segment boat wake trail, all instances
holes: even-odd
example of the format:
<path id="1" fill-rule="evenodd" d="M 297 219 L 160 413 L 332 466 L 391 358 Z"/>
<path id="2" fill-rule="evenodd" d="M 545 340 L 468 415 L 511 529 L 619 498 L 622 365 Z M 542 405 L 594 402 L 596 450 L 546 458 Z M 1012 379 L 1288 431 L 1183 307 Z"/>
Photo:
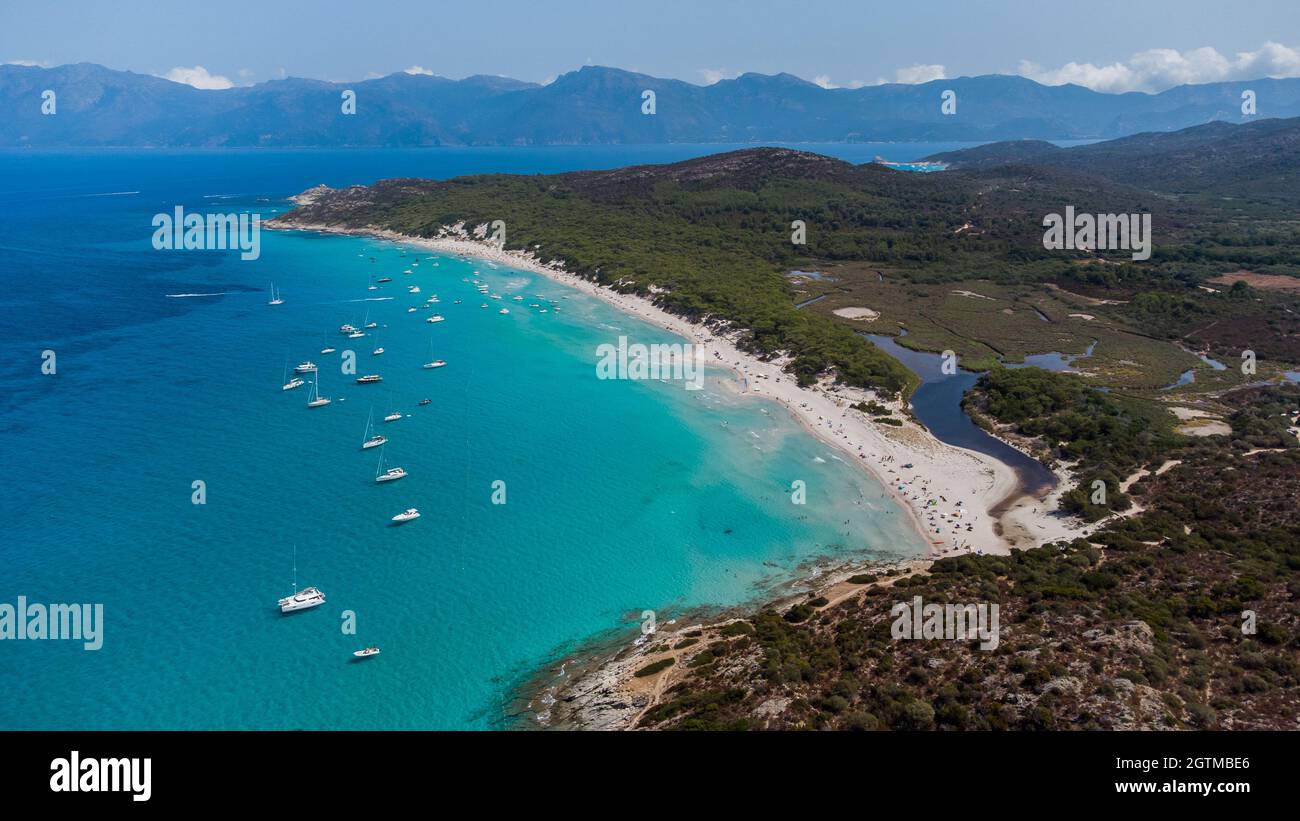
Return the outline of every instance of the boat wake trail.
<path id="1" fill-rule="evenodd" d="M 184 298 L 207 297 L 211 297 L 230 294 L 232 292 L 215 292 L 211 293 L 191 293 L 169 294 L 164 295 L 168 298 Z"/>

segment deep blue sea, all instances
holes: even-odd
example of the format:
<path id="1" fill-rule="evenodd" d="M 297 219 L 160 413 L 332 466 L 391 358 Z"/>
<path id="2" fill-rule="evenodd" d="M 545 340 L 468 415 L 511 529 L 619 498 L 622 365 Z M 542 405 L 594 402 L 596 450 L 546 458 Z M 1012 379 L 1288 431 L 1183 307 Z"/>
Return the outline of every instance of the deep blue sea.
<path id="1" fill-rule="evenodd" d="M 0 451 L 6 464 L 0 487 L 0 601 L 103 603 L 104 648 L 86 652 L 78 642 L 0 641 L 0 728 L 492 728 L 506 724 L 506 693 L 540 666 L 594 635 L 634 626 L 645 608 L 664 620 L 692 609 L 751 601 L 819 557 L 902 558 L 925 548 L 877 483 L 802 430 L 781 408 L 719 387 L 727 372 L 711 372 L 702 392 L 672 382 L 596 380 L 595 347 L 625 334 L 644 342 L 674 339 L 599 302 L 534 275 L 364 239 L 262 231 L 260 259 L 242 262 L 235 251 L 156 251 L 150 243 L 152 215 L 173 210 L 279 213 L 286 197 L 319 183 L 338 186 L 397 176 L 446 177 L 475 172 L 535 173 L 677 160 L 730 147 L 680 146 L 324 151 L 117 151 L 0 153 Z M 387 464 L 406 467 L 407 479 L 376 486 L 377 452 L 359 449 L 371 409 L 378 416 L 397 409 L 404 418 L 384 425 Z M 955 145 L 800 146 L 864 163 L 877 154 L 908 161 Z M 306 358 L 319 363 L 327 408 L 306 409 L 307 389 L 283 392 L 284 368 Z M 298 584 L 320 586 L 328 604 L 284 617 L 274 603 L 292 590 L 295 548 Z M 380 385 L 355 385 L 324 345 L 357 351 L 359 373 L 382 373 Z M 505 298 L 486 311 L 469 281 L 476 275 Z M 380 326 L 364 339 L 345 340 L 337 327 L 370 321 Z M 436 293 L 445 323 L 425 323 L 430 310 L 406 311 Z M 414 505 L 422 519 L 395 529 L 388 518 Z M 378 658 L 354 664 L 350 652 L 371 643 L 383 648 Z M 807 483 L 807 505 L 791 503 L 793 481 Z M 44 350 L 56 354 L 57 373 L 41 374 Z M 192 504 L 194 481 L 206 483 L 206 504 Z M 496 481 L 505 482 L 506 504 L 491 503 Z M 355 615 L 356 635 L 343 633 L 345 610 Z M 266 305 L 273 280 L 286 304 Z M 378 275 L 395 279 L 376 292 L 366 286 Z M 421 370 L 431 353 L 448 367 Z"/>

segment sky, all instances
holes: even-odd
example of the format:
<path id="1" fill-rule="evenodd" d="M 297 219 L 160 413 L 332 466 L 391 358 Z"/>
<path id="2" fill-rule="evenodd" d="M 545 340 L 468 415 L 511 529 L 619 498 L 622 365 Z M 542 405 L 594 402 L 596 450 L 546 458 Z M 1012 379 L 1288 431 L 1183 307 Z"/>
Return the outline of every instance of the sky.
<path id="1" fill-rule="evenodd" d="M 227 0 L 207 3 L 68 0 L 0 0 L 0 61 L 50 66 L 85 61 L 208 87 L 246 85 L 287 76 L 349 82 L 406 70 L 455 78 L 492 73 L 540 83 L 588 64 L 612 66 L 703 85 L 746 72 L 788 72 L 828 87 L 852 87 L 888 82 L 910 82 L 991 73 L 1019 74 L 1050 84 L 1073 82 L 1102 91 L 1159 91 L 1179 84 L 1300 75 L 1300 0 L 1088 0 L 1084 3 L 1016 0 L 936 0 L 882 3 L 871 0 L 663 0 L 629 3 L 613 0 L 458 0 L 317 0 Z"/>

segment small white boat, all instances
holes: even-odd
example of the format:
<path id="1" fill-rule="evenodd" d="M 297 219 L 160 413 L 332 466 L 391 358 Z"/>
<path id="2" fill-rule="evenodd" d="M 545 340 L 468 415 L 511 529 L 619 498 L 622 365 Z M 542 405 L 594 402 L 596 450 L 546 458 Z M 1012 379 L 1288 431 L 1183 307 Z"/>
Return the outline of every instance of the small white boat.
<path id="1" fill-rule="evenodd" d="M 510 313 L 509 309 L 507 308 L 503 308 L 499 310 L 499 314 L 505 315 Z"/>
<path id="2" fill-rule="evenodd" d="M 321 350 L 321 354 L 331 354 L 336 352 L 336 348 L 331 346 L 327 346 Z"/>
<path id="3" fill-rule="evenodd" d="M 378 327 L 378 322 L 370 322 L 363 326 L 367 329 L 373 329 Z"/>
<path id="4" fill-rule="evenodd" d="M 513 297 L 513 301 L 522 302 L 523 300 L 523 296 L 519 295 L 517 295 Z"/>
<path id="5" fill-rule="evenodd" d="M 357 384 L 363 384 L 376 383 L 382 381 L 382 377 L 377 374 L 368 374 L 359 377 L 355 380 Z"/>
<path id="6" fill-rule="evenodd" d="M 296 377 L 282 385 L 282 390 L 286 391 L 298 388 L 305 384 L 305 381 L 300 378 Z"/>
<path id="7" fill-rule="evenodd" d="M 440 315 L 436 314 L 429 317 L 426 321 L 430 323 L 435 323 L 444 321 L 444 317 Z"/>
<path id="8" fill-rule="evenodd" d="M 411 521 L 420 517 L 420 512 L 415 508 L 411 508 L 392 517 L 391 521 L 395 523 L 403 523 Z"/>
<path id="9" fill-rule="evenodd" d="M 408 292 L 412 294 L 416 294 L 422 292 L 418 285 L 413 285 L 408 287 Z"/>
<path id="10" fill-rule="evenodd" d="M 383 420 L 385 422 L 390 422 L 399 420 L 402 418 L 402 414 L 399 412 L 392 412 L 385 416 Z"/>
<path id="11" fill-rule="evenodd" d="M 271 298 L 267 305 L 273 306 L 282 305 L 284 301 L 281 295 L 277 292 L 273 282 L 271 284 Z"/>
<path id="12" fill-rule="evenodd" d="M 367 647 L 361 650 L 354 651 L 353 656 L 359 658 L 366 658 L 380 654 L 380 648 L 371 646 L 373 647 Z"/>
<path id="13" fill-rule="evenodd" d="M 348 334 L 348 337 L 353 339 L 358 338 L 364 337 L 366 333 L 359 331 L 354 331 Z"/>
<path id="14" fill-rule="evenodd" d="M 295 373 L 302 374 L 316 372 L 318 367 L 313 363 L 309 361 L 305 361 L 295 366 Z"/>
<path id="15" fill-rule="evenodd" d="M 372 351 L 372 355 L 376 356 L 381 355 L 386 351 L 383 347 L 378 347 Z"/>
<path id="16" fill-rule="evenodd" d="M 409 307 L 408 309 L 408 313 L 413 313 L 419 310 L 415 307 Z"/>
<path id="17" fill-rule="evenodd" d="M 343 324 L 339 329 L 340 333 L 345 334 L 349 334 L 353 333 L 357 331 L 356 327 L 350 324 Z"/>

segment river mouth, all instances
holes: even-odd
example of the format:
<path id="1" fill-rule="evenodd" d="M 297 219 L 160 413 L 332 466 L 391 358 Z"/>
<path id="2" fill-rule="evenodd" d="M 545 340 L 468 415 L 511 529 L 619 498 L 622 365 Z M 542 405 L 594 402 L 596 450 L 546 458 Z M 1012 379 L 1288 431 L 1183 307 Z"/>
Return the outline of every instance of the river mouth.
<path id="1" fill-rule="evenodd" d="M 865 334 L 867 339 L 910 369 L 922 379 L 921 383 L 910 399 L 915 416 L 940 441 L 987 455 L 1011 467 L 1019 477 L 1022 491 L 1037 495 L 1056 486 L 1057 476 L 1039 461 L 993 436 L 975 424 L 962 407 L 962 397 L 977 382 L 981 374 L 959 369 L 953 374 L 943 373 L 941 355 L 912 350 L 900 345 L 893 336 Z"/>

